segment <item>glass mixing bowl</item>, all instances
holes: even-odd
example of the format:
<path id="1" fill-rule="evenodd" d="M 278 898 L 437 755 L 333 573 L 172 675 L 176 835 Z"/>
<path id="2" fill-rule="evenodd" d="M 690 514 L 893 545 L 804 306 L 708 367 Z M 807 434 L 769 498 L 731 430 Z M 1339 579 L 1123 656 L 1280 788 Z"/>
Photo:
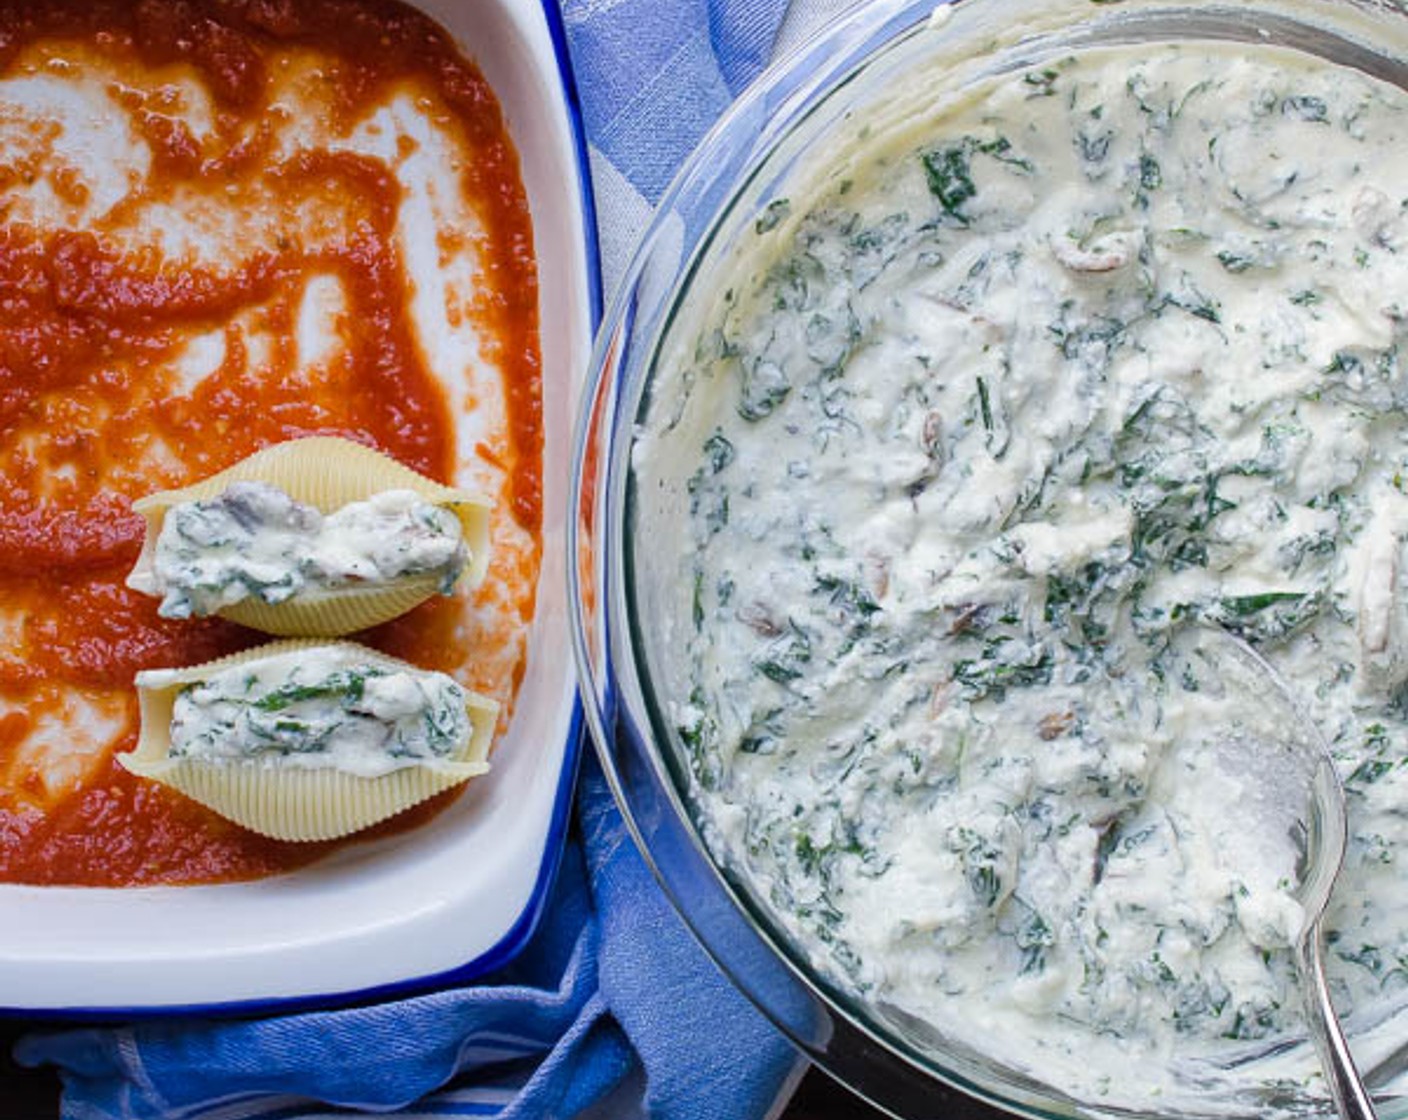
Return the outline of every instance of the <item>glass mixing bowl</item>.
<path id="1" fill-rule="evenodd" d="M 783 929 L 766 898 L 712 855 L 697 809 L 685 745 L 665 712 L 677 696 L 660 647 L 669 640 L 668 615 L 689 601 L 687 593 L 660 584 L 656 499 L 632 468 L 632 450 L 652 403 L 652 374 L 671 333 L 694 314 L 698 295 L 724 284 L 731 251 L 836 135 L 872 115 L 892 114 L 895 90 L 926 88 L 936 94 L 1096 46 L 1206 40 L 1285 46 L 1408 88 L 1408 17 L 1400 3 L 1336 0 L 1169 4 L 1151 0 L 964 0 L 936 11 L 931 0 L 875 0 L 833 25 L 753 85 L 701 144 L 664 197 L 599 334 L 576 450 L 575 508 L 569 542 L 575 642 L 586 712 L 609 780 L 639 846 L 685 921 L 733 982 L 813 1060 L 875 1105 L 905 1118 L 936 1114 L 953 1089 L 1028 1116 L 1095 1117 L 1113 1112 L 874 1008 L 826 974 Z M 1408 1100 L 1395 1085 L 1408 1055 L 1392 1038 L 1398 1020 L 1377 1023 L 1380 1043 L 1364 1064 L 1386 1117 L 1408 1116 Z M 1218 1115 L 1264 1115 L 1275 1102 L 1260 1098 L 1221 1102 Z M 1124 1115 L 1171 1115 L 1154 1102 Z"/>

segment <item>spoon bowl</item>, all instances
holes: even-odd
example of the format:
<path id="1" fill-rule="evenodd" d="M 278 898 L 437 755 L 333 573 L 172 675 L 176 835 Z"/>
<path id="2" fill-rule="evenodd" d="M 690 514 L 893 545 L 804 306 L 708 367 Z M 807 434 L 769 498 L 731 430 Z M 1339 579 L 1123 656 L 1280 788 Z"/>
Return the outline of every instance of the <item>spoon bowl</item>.
<path id="1" fill-rule="evenodd" d="M 1294 897 L 1301 911 L 1292 946 L 1304 998 L 1308 1028 L 1338 1114 L 1346 1120 L 1376 1120 L 1374 1106 L 1354 1062 L 1330 997 L 1325 971 L 1323 918 L 1344 859 L 1348 836 L 1345 796 L 1327 743 L 1318 726 L 1306 716 L 1286 680 L 1241 638 L 1218 627 L 1199 627 L 1185 636 L 1184 655 L 1237 700 L 1238 720 L 1216 739 L 1219 767 L 1246 790 L 1246 815 L 1258 825 L 1249 831 L 1249 843 L 1279 846 L 1289 841 L 1297 850 Z"/>

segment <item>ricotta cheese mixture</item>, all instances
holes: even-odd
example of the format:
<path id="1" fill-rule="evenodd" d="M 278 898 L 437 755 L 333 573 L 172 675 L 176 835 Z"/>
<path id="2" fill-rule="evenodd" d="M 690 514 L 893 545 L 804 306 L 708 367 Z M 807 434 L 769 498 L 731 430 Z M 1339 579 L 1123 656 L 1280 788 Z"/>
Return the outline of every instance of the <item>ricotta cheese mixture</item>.
<path id="1" fill-rule="evenodd" d="M 309 591 L 350 586 L 381 586 L 404 577 L 437 573 L 442 592 L 448 593 L 470 558 L 458 517 L 409 490 L 386 491 L 323 516 L 316 508 L 298 502 L 278 488 L 263 482 L 235 482 L 215 498 L 173 505 L 163 520 L 156 550 L 153 593 L 163 596 L 158 612 L 167 618 L 203 617 L 252 596 L 273 605 Z"/>
<path id="2" fill-rule="evenodd" d="M 308 769 L 335 769 L 370 779 L 405 767 L 446 761 L 468 742 L 471 730 L 464 689 L 448 675 L 432 671 L 391 669 L 366 662 L 337 647 L 288 653 L 232 666 L 179 692 L 172 713 L 170 757 Z M 159 688 L 162 670 L 142 674 L 139 683 Z"/>
<path id="3" fill-rule="evenodd" d="M 665 606 L 650 638 L 707 843 L 831 982 L 921 1043 L 995 1058 L 1062 1093 L 1115 1108 L 1194 1101 L 1199 1111 L 1324 1110 L 1323 1085 L 1305 1036 L 1288 943 L 1299 925 L 1293 858 L 1244 839 L 1246 790 L 1199 760 L 1262 701 L 1224 689 L 1179 651 L 1178 634 L 1209 624 L 1242 634 L 1284 675 L 1331 742 L 1348 791 L 1351 843 L 1330 916 L 1330 979 L 1367 1065 L 1402 1041 L 1392 1017 L 1408 995 L 1408 766 L 1408 565 L 1408 366 L 1408 98 L 1400 89 L 1286 51 L 1207 45 L 1104 49 L 993 79 L 971 96 L 827 151 L 812 189 L 767 201 L 721 280 L 694 294 L 713 308 L 668 336 L 634 454 L 637 550 L 647 608 Z"/>

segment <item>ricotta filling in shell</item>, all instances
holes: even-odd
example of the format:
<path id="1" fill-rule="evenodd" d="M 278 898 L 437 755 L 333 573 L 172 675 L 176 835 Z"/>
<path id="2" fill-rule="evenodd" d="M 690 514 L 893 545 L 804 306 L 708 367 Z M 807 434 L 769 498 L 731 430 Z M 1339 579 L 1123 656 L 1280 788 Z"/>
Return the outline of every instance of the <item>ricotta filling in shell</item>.
<path id="1" fill-rule="evenodd" d="M 409 490 L 389 490 L 323 515 L 314 507 L 296 501 L 276 486 L 240 480 L 216 497 L 178 504 L 166 512 L 155 553 L 154 590 L 163 596 L 158 613 L 167 618 L 204 617 L 252 596 L 273 605 L 315 589 L 384 585 L 408 575 L 441 574 L 441 592 L 449 592 L 470 558 L 457 517 Z"/>
<path id="2" fill-rule="evenodd" d="M 471 731 L 464 689 L 444 673 L 393 668 L 360 660 L 343 646 L 295 652 L 229 667 L 182 689 L 173 704 L 169 757 L 306 769 L 331 768 L 370 779 L 406 766 L 431 765 L 446 760 L 467 742 Z"/>

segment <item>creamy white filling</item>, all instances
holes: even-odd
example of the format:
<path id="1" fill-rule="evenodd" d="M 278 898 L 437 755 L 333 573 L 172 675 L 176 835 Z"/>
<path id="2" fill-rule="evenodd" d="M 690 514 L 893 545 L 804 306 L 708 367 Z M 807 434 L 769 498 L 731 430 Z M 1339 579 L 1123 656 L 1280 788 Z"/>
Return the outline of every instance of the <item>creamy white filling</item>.
<path id="1" fill-rule="evenodd" d="M 354 650 L 331 646 L 290 652 L 231 666 L 179 692 L 173 706 L 170 754 L 172 758 L 307 769 L 333 769 L 370 779 L 409 766 L 434 766 L 448 760 L 467 743 L 471 731 L 464 690 L 451 678 L 439 672 L 391 667 L 366 660 Z M 160 673 L 148 673 L 140 683 L 155 687 L 162 683 Z"/>
<path id="2" fill-rule="evenodd" d="M 852 171 L 813 197 L 774 199 L 729 275 L 710 279 L 715 312 L 699 332 L 668 340 L 651 411 L 633 456 L 642 498 L 644 602 L 664 608 L 651 631 L 709 843 L 840 986 L 1089 1100 L 1140 1107 L 1199 1096 L 1200 1109 L 1247 1109 L 1247 1098 L 1295 1107 L 1323 1092 L 1307 1049 L 1191 1082 L 1188 1059 L 1239 1053 L 1303 1031 L 1287 943 L 1300 921 L 1283 849 L 1248 843 L 1237 811 L 1248 793 L 1190 759 L 1238 713 L 1190 687 L 1168 639 L 1197 621 L 1241 631 L 1288 677 L 1332 742 L 1350 793 L 1351 846 L 1332 914 L 1331 972 L 1338 1002 L 1366 1027 L 1408 993 L 1408 895 L 1398 867 L 1408 841 L 1408 643 L 1401 555 L 1408 526 L 1408 368 L 1400 354 L 1408 309 L 1408 101 L 1400 90 L 1275 50 L 1149 47 L 1097 53 L 993 81 L 982 95 L 923 124 L 919 106 L 902 142 L 826 154 Z"/>
<path id="3" fill-rule="evenodd" d="M 438 573 L 447 592 L 470 558 L 459 521 L 452 512 L 424 500 L 412 490 L 390 490 L 344 506 L 325 516 L 311 506 L 298 503 L 276 487 L 260 482 L 237 482 L 215 498 L 172 506 L 165 516 L 156 549 L 154 591 L 164 597 L 158 611 L 166 617 L 204 616 L 253 596 L 267 603 L 279 603 L 311 590 L 358 586 L 375 587 L 409 576 Z"/>

